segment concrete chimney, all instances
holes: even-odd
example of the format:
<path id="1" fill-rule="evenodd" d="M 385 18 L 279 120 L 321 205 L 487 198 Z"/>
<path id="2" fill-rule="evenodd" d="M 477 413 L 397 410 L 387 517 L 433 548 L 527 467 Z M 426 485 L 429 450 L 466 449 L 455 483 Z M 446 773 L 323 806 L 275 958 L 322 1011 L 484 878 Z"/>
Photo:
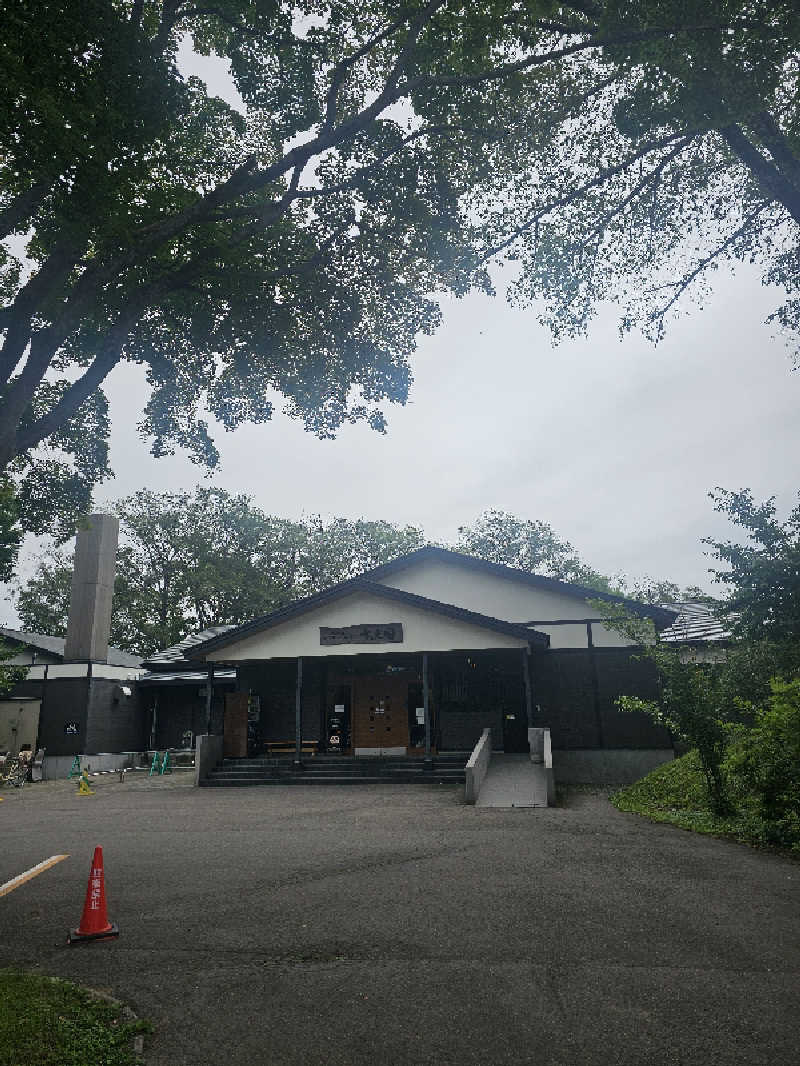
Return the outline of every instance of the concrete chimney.
<path id="1" fill-rule="evenodd" d="M 119 526 L 118 518 L 110 515 L 94 514 L 88 517 L 87 527 L 78 531 L 64 656 L 66 661 L 107 661 Z"/>

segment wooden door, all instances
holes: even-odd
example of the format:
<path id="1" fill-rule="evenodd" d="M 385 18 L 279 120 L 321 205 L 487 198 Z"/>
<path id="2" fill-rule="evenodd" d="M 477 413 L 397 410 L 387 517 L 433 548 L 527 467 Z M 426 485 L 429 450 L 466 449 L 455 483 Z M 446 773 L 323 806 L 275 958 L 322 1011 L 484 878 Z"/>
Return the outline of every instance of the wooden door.
<path id="1" fill-rule="evenodd" d="M 247 757 L 248 720 L 248 693 L 239 692 L 225 694 L 224 729 L 224 757 Z"/>
<path id="2" fill-rule="evenodd" d="M 387 753 L 404 754 L 409 744 L 408 723 L 408 677 L 394 677 L 390 674 L 358 678 L 354 686 L 354 694 L 352 724 L 352 747 L 376 754 Z"/>

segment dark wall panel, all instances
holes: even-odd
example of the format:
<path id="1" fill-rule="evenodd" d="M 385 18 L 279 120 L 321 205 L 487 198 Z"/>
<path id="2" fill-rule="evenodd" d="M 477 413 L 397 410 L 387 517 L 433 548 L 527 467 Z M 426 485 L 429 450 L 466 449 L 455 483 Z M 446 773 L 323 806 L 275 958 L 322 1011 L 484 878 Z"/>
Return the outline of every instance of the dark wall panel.
<path id="1" fill-rule="evenodd" d="M 93 753 L 131 751 L 140 751 L 147 747 L 147 718 L 140 694 L 135 684 L 102 678 L 90 678 L 89 690 L 86 743 L 85 751 Z M 125 695 L 123 688 L 131 689 L 131 696 Z"/>
<path id="2" fill-rule="evenodd" d="M 534 657 L 533 667 L 533 702 L 538 708 L 534 715 L 536 723 L 551 729 L 552 747 L 562 750 L 599 747 L 599 736 L 594 708 L 591 666 L 588 652 L 554 650 Z"/>
<path id="3" fill-rule="evenodd" d="M 452 707 L 442 709 L 439 721 L 439 751 L 472 751 L 485 728 L 492 728 L 492 745 L 494 749 L 503 749 L 503 721 L 501 709 L 489 709 L 479 712 L 462 711 Z"/>
<path id="4" fill-rule="evenodd" d="M 622 695 L 636 695 L 646 699 L 656 699 L 659 693 L 657 673 L 653 664 L 647 660 L 642 660 L 626 649 L 603 649 L 596 652 L 598 679 L 598 688 L 605 748 L 670 748 L 672 744 L 669 734 L 664 728 L 656 725 L 648 715 L 641 713 L 622 713 L 615 706 L 615 701 Z"/>
<path id="5" fill-rule="evenodd" d="M 88 677 L 51 679 L 41 684 L 42 699 L 39 732 L 39 746 L 45 748 L 48 755 L 72 755 L 86 752 L 86 740 L 88 697 Z M 72 736 L 65 733 L 67 723 L 78 723 L 78 733 Z M 27 683 L 35 687 L 36 683 Z"/>
<path id="6" fill-rule="evenodd" d="M 277 662 L 260 665 L 247 664 L 239 669 L 239 691 L 249 691 L 260 696 L 261 713 L 256 732 L 262 741 L 289 741 L 295 737 L 296 663 Z M 320 740 L 321 664 L 316 661 L 304 660 L 303 669 L 302 704 L 303 740 Z"/>
<path id="7" fill-rule="evenodd" d="M 148 748 L 151 743 L 152 718 L 155 704 L 156 724 L 155 738 L 152 743 L 157 750 L 184 747 L 183 734 L 190 730 L 195 737 L 206 732 L 206 702 L 205 685 L 201 682 L 191 684 L 148 686 L 141 688 L 145 705 L 146 734 Z M 211 709 L 212 727 L 215 721 L 221 722 L 224 703 L 224 692 L 233 690 L 233 683 L 226 686 L 215 685 Z"/>
<path id="8" fill-rule="evenodd" d="M 608 748 L 672 748 L 672 743 L 667 731 L 656 725 L 647 715 L 622 713 L 615 706 L 615 700 L 622 694 L 635 694 L 649 699 L 657 694 L 657 675 L 651 662 L 638 660 L 635 652 L 623 649 L 594 649 L 594 675 L 591 652 L 587 650 L 558 649 L 535 656 L 534 677 L 534 703 L 541 707 L 536 720 L 551 729 L 552 746 L 557 749 Z M 595 675 L 597 687 L 597 705 L 595 701 Z"/>
<path id="9" fill-rule="evenodd" d="M 503 720 L 506 713 L 525 716 L 526 712 L 521 652 L 499 652 L 450 653 L 431 656 L 431 681 L 433 713 L 439 750 L 471 751 L 485 728 L 491 728 L 493 749 L 503 749 Z"/>

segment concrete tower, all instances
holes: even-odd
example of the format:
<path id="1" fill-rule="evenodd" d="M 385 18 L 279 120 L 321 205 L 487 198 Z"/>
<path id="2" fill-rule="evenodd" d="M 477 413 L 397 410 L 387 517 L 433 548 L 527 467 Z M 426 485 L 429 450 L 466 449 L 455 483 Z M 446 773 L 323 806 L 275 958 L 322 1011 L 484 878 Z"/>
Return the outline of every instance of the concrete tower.
<path id="1" fill-rule="evenodd" d="M 118 518 L 110 515 L 94 514 L 88 517 L 86 527 L 78 531 L 64 656 L 66 661 L 84 661 L 103 662 L 107 661 L 119 526 Z"/>

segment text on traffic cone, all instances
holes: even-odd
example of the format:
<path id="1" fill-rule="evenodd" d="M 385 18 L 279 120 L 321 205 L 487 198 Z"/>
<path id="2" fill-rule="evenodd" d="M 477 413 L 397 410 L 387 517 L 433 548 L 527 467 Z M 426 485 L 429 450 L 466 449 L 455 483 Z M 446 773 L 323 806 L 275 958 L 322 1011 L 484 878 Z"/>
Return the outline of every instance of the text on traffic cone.
<path id="1" fill-rule="evenodd" d="M 118 926 L 108 920 L 105 893 L 103 856 L 102 847 L 98 846 L 95 850 L 91 867 L 82 917 L 78 928 L 70 933 L 68 942 L 73 943 L 94 939 L 104 939 L 119 936 Z"/>

